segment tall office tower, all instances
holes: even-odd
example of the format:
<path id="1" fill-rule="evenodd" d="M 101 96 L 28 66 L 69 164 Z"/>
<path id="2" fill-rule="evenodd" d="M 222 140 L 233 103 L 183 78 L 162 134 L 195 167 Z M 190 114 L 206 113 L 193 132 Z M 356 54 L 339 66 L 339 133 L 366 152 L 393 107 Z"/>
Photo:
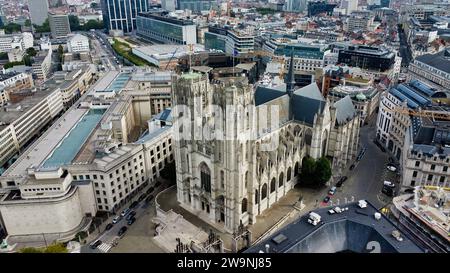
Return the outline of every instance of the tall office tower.
<path id="1" fill-rule="evenodd" d="M 103 19 L 105 27 L 108 31 L 113 30 L 121 30 L 125 33 L 131 32 L 136 29 L 136 18 L 138 13 L 148 11 L 148 0 L 101 0 L 101 4 L 103 12 Z"/>
<path id="2" fill-rule="evenodd" d="M 190 10 L 194 12 L 207 11 L 209 11 L 213 5 L 216 1 L 212 0 L 177 0 L 177 9 L 180 10 Z"/>
<path id="3" fill-rule="evenodd" d="M 341 3 L 340 9 L 344 9 L 346 15 L 350 15 L 352 12 L 357 10 L 358 6 L 358 0 L 343 0 Z"/>
<path id="4" fill-rule="evenodd" d="M 176 9 L 176 1 L 174 0 L 161 0 L 161 5 L 162 9 L 169 11 L 175 11 Z"/>
<path id="5" fill-rule="evenodd" d="M 58 14 L 50 12 L 48 14 L 49 23 L 51 31 L 51 33 L 53 38 L 60 38 L 67 37 L 67 35 L 71 33 L 70 25 L 69 21 L 68 16 L 67 14 Z"/>
<path id="6" fill-rule="evenodd" d="M 307 4 L 308 0 L 287 0 L 285 5 L 285 9 L 286 11 L 295 12 L 303 12 L 307 10 Z"/>
<path id="7" fill-rule="evenodd" d="M 44 23 L 48 16 L 49 6 L 48 0 L 28 0 L 28 6 L 30 14 L 32 24 L 41 25 Z"/>

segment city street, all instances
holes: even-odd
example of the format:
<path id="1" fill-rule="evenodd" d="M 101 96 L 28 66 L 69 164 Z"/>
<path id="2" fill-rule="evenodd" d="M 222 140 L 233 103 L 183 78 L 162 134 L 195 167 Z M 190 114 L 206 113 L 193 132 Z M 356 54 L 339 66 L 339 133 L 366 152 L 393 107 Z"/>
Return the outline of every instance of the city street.
<path id="1" fill-rule="evenodd" d="M 366 199 L 378 208 L 383 207 L 389 200 L 389 198 L 381 192 L 384 180 L 392 179 L 393 173 L 387 170 L 386 166 L 388 158 L 388 154 L 381 151 L 373 142 L 376 132 L 376 113 L 371 119 L 368 125 L 363 126 L 360 131 L 360 139 L 361 147 L 366 147 L 367 149 L 364 155 L 360 161 L 356 163 L 356 167 L 352 170 L 347 169 L 344 173 L 348 178 L 338 190 L 331 200 L 328 205 L 335 205 L 344 203 L 345 201 L 350 202 L 352 201 L 352 195 L 354 201 L 362 199 Z M 319 201 L 320 203 L 325 196 L 324 194 Z"/>
<path id="2" fill-rule="evenodd" d="M 110 230 L 106 231 L 105 228 L 107 224 L 111 223 L 115 215 L 113 215 L 103 222 L 99 228 L 101 233 L 94 238 L 96 239 L 90 239 L 81 249 L 81 253 L 123 252 L 126 250 L 134 249 L 136 244 L 141 244 L 149 248 L 147 252 L 151 252 L 152 248 L 156 250 L 152 252 L 162 252 L 155 244 L 152 240 L 154 229 L 152 226 L 151 220 L 156 214 L 154 201 L 154 197 L 148 204 L 144 200 L 140 201 L 136 207 L 132 209 L 136 212 L 135 216 L 136 220 L 132 225 L 128 225 L 126 218 L 129 213 L 124 217 L 121 218 Z M 124 210 L 129 207 L 132 202 L 137 200 L 150 187 L 146 187 L 117 212 L 117 216 Z M 155 187 L 154 191 L 147 196 L 151 195 L 156 196 L 160 191 L 164 190 L 166 184 L 162 183 L 159 187 Z M 128 229 L 120 239 L 117 232 L 125 225 Z M 97 240 L 101 240 L 102 244 L 95 249 L 91 249 L 90 245 Z M 114 239 L 118 239 L 118 245 L 115 247 L 112 246 Z"/>

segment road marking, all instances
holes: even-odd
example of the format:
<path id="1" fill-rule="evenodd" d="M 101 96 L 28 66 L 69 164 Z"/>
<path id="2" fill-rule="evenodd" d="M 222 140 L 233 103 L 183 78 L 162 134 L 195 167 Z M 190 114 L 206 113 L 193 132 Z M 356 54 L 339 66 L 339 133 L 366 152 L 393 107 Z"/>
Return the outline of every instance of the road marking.
<path id="1" fill-rule="evenodd" d="M 110 244 L 102 243 L 99 247 L 98 245 L 98 249 L 102 252 L 107 253 L 112 247 L 112 245 Z"/>

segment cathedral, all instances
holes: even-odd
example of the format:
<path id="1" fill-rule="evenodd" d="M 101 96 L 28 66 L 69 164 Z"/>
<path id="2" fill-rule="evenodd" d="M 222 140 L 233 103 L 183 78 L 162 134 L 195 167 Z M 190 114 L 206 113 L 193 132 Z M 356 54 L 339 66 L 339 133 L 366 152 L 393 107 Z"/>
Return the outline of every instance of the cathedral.
<path id="1" fill-rule="evenodd" d="M 224 78 L 209 82 L 208 75 L 191 72 L 183 74 L 173 81 L 173 104 L 172 115 L 175 121 L 173 125 L 177 182 L 177 199 L 181 206 L 212 225 L 230 233 L 236 231 L 238 227 L 255 224 L 258 216 L 274 204 L 299 182 L 299 175 L 303 158 L 310 156 L 315 159 L 325 156 L 332 162 L 333 174 L 339 173 L 357 155 L 359 142 L 359 117 L 351 100 L 348 96 L 332 104 L 323 97 L 316 83 L 300 88 L 295 88 L 292 68 L 290 68 L 287 82 L 276 86 L 252 86 L 243 78 Z M 228 109 L 233 108 L 241 109 L 233 112 Z"/>

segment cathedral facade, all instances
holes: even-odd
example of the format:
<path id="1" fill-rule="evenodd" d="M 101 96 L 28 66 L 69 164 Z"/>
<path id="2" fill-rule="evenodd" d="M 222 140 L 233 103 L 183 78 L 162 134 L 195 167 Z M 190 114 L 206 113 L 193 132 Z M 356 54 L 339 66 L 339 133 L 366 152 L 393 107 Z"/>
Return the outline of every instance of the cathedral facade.
<path id="1" fill-rule="evenodd" d="M 359 118 L 350 98 L 346 97 L 331 105 L 323 96 L 315 83 L 296 90 L 292 81 L 275 87 L 259 86 L 255 88 L 246 82 L 245 78 L 235 78 L 209 82 L 207 75 L 187 72 L 174 81 L 172 114 L 174 118 L 174 153 L 176 162 L 177 182 L 177 199 L 181 206 L 213 225 L 231 233 L 241 225 L 245 226 L 255 224 L 257 217 L 274 204 L 299 182 L 299 175 L 303 158 L 309 156 L 316 159 L 324 156 L 330 158 L 334 170 L 345 167 L 350 160 L 354 159 L 358 151 L 359 139 Z M 233 112 L 229 110 L 230 106 L 241 109 Z"/>

